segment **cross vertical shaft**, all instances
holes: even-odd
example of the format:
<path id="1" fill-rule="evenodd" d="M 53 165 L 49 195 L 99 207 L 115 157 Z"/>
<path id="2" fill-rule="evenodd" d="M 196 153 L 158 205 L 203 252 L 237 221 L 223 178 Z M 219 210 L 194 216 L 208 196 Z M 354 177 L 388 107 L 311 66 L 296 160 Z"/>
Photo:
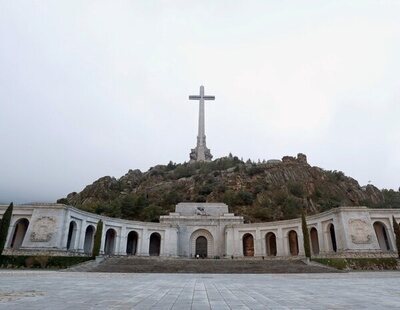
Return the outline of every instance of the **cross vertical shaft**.
<path id="1" fill-rule="evenodd" d="M 203 142 L 205 135 L 205 116 L 204 97 L 204 86 L 200 86 L 200 90 L 199 109 L 199 117 L 198 130 L 197 145 L 203 145 L 204 141 Z"/>

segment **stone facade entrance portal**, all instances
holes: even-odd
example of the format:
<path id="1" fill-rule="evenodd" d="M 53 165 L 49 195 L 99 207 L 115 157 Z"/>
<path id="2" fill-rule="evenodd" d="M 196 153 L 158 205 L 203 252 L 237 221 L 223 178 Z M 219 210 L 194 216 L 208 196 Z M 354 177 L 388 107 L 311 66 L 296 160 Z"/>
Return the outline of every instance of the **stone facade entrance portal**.
<path id="1" fill-rule="evenodd" d="M 190 238 L 190 257 L 195 257 L 198 255 L 202 258 L 210 257 L 214 257 L 215 254 L 214 249 L 214 239 L 211 233 L 207 230 L 203 229 L 200 229 L 193 232 Z"/>

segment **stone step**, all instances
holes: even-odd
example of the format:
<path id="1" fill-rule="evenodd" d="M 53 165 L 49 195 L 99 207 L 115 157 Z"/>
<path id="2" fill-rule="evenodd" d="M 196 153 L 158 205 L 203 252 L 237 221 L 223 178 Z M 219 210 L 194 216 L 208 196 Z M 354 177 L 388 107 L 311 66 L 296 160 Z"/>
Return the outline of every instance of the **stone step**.
<path id="1" fill-rule="evenodd" d="M 295 260 L 278 260 L 236 259 L 232 260 L 228 259 L 180 259 L 150 258 L 128 257 L 111 257 L 106 259 L 102 262 L 89 268 L 85 268 L 86 271 L 101 272 L 139 273 L 315 273 L 340 272 L 332 268 L 317 264 L 306 264 L 301 259 Z"/>

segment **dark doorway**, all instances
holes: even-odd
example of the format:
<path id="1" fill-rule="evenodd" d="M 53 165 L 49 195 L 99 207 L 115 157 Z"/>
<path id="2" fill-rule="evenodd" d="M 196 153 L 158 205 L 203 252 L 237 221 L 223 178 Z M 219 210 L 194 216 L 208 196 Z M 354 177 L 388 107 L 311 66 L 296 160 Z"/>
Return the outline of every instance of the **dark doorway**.
<path id="1" fill-rule="evenodd" d="M 293 256 L 297 256 L 299 254 L 298 239 L 296 231 L 292 230 L 291 230 L 288 235 L 289 243 L 290 254 Z"/>
<path id="2" fill-rule="evenodd" d="M 266 252 L 267 256 L 276 256 L 277 254 L 276 237 L 274 233 L 271 232 L 266 235 Z"/>
<path id="3" fill-rule="evenodd" d="M 91 254 L 93 245 L 94 236 L 95 228 L 91 225 L 89 225 L 86 229 L 84 243 L 84 252 L 87 254 Z"/>
<path id="4" fill-rule="evenodd" d="M 310 231 L 310 236 L 312 252 L 314 255 L 318 255 L 319 253 L 319 246 L 318 233 L 316 228 L 314 226 Z"/>
<path id="5" fill-rule="evenodd" d="M 197 254 L 200 258 L 206 258 L 207 256 L 207 239 L 203 236 L 201 236 L 196 239 L 196 250 L 195 254 L 197 258 Z"/>
<path id="6" fill-rule="evenodd" d="M 332 249 L 331 247 L 331 251 L 332 250 L 335 252 L 337 252 L 337 246 L 335 232 L 334 225 L 332 224 L 331 223 L 329 228 L 330 236 Z"/>
<path id="7" fill-rule="evenodd" d="M 250 234 L 245 234 L 243 237 L 243 252 L 244 256 L 254 256 L 254 240 L 252 235 Z"/>
<path id="8" fill-rule="evenodd" d="M 107 255 L 113 255 L 115 252 L 115 247 L 116 231 L 113 229 L 108 229 L 106 233 L 105 243 L 104 248 L 104 253 Z"/>
<path id="9" fill-rule="evenodd" d="M 13 235 L 10 247 L 13 249 L 18 249 L 20 248 L 22 244 L 27 231 L 29 225 L 29 221 L 25 218 L 18 220 L 15 224 L 14 234 Z"/>
<path id="10" fill-rule="evenodd" d="M 71 221 L 69 227 L 67 243 L 67 250 L 70 250 L 75 248 L 75 244 L 77 228 L 77 225 L 75 221 Z"/>
<path id="11" fill-rule="evenodd" d="M 128 235 L 127 243 L 127 247 L 126 251 L 128 255 L 136 255 L 137 251 L 138 236 L 137 232 L 133 231 L 131 231 Z"/>
<path id="12" fill-rule="evenodd" d="M 387 252 L 385 251 L 390 251 L 390 245 L 387 233 L 386 227 L 383 223 L 378 221 L 379 222 L 375 222 L 373 225 L 379 245 L 382 251 Z"/>
<path id="13" fill-rule="evenodd" d="M 160 254 L 161 241 L 161 237 L 160 234 L 156 233 L 152 233 L 150 237 L 149 251 L 149 255 L 152 256 L 159 256 Z"/>

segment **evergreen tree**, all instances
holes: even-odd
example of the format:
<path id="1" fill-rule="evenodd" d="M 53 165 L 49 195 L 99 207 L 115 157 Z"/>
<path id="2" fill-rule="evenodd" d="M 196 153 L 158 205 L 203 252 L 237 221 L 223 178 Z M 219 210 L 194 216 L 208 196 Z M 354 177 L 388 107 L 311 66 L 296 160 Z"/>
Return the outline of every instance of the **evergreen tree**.
<path id="1" fill-rule="evenodd" d="M 8 233 L 9 228 L 13 210 L 13 203 L 11 203 L 4 213 L 1 221 L 0 232 L 0 256 L 2 253 L 7 239 Z"/>
<path id="2" fill-rule="evenodd" d="M 304 249 L 306 257 L 311 258 L 310 242 L 309 233 L 307 226 L 306 218 L 304 208 L 302 211 L 302 228 L 304 245 Z"/>
<path id="3" fill-rule="evenodd" d="M 99 255 L 100 251 L 102 235 L 103 228 L 103 224 L 102 220 L 99 220 L 99 222 L 97 224 L 96 232 L 95 232 L 93 248 L 92 253 L 92 257 L 95 257 Z"/>
<path id="4" fill-rule="evenodd" d="M 397 250 L 399 258 L 400 258 L 400 227 L 396 220 L 395 220 L 394 216 L 392 216 L 393 226 L 395 237 Z"/>

